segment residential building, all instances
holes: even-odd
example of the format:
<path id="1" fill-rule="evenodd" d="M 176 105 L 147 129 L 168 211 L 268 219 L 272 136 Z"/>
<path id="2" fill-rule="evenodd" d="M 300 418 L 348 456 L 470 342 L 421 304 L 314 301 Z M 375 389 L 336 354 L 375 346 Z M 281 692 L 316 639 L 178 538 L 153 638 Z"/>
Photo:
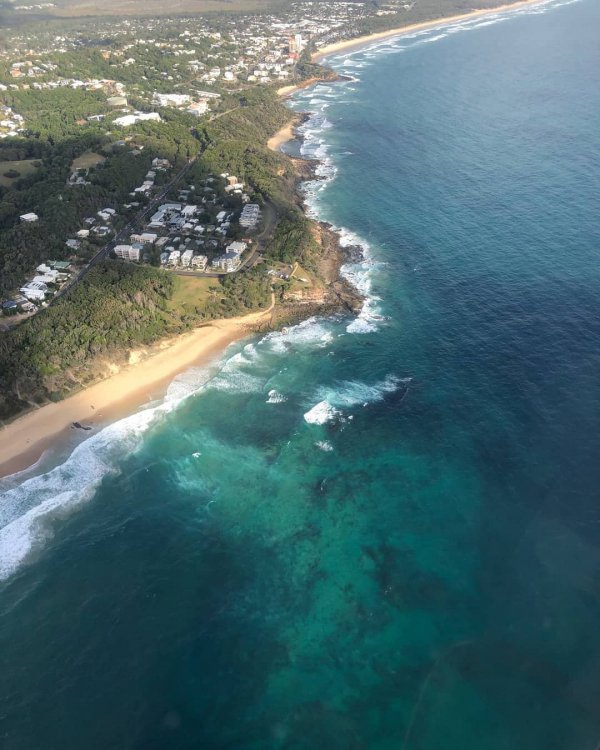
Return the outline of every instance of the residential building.
<path id="1" fill-rule="evenodd" d="M 208 102 L 204 101 L 199 101 L 191 104 L 185 109 L 186 113 L 199 117 L 203 115 L 208 111 L 209 107 Z"/>
<path id="2" fill-rule="evenodd" d="M 260 208 L 257 204 L 247 203 L 243 209 L 239 221 L 240 226 L 249 229 L 255 229 L 260 219 Z"/>
<path id="3" fill-rule="evenodd" d="M 160 115 L 155 112 L 141 113 L 143 112 L 136 112 L 136 113 L 117 118 L 113 121 L 113 124 L 123 127 L 127 127 L 142 121 L 161 121 Z"/>
<path id="4" fill-rule="evenodd" d="M 190 96 L 186 94 L 175 94 L 177 93 L 165 94 L 155 93 L 153 99 L 154 104 L 163 107 L 180 107 L 190 102 Z"/>
<path id="5" fill-rule="evenodd" d="M 48 291 L 47 285 L 43 282 L 37 282 L 31 281 L 19 290 L 28 299 L 34 301 L 43 301 Z"/>
<path id="6" fill-rule="evenodd" d="M 188 268 L 191 264 L 194 253 L 194 250 L 187 248 L 181 255 L 181 265 Z"/>
<path id="7" fill-rule="evenodd" d="M 180 262 L 181 258 L 181 251 L 177 250 L 171 250 L 168 257 L 168 265 L 173 266 L 178 266 Z"/>
<path id="8" fill-rule="evenodd" d="M 211 265 L 214 269 L 219 269 L 229 273 L 237 271 L 240 266 L 240 257 L 237 253 L 228 251 L 224 254 L 216 257 L 212 260 Z"/>
<path id="9" fill-rule="evenodd" d="M 240 257 L 247 248 L 247 243 L 239 241 L 234 241 L 227 246 L 226 251 L 236 254 Z"/>
<path id="10" fill-rule="evenodd" d="M 131 245 L 124 244 L 122 245 L 116 245 L 114 248 L 114 252 L 117 257 L 125 260 L 139 262 L 140 258 L 140 247 L 138 246 L 135 247 Z"/>

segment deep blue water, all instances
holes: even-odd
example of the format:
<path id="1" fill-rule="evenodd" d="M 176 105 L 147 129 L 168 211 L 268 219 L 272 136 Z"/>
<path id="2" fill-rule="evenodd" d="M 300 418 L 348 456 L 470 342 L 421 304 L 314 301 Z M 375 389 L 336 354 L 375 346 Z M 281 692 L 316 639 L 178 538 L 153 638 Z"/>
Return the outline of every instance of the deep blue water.
<path id="1" fill-rule="evenodd" d="M 321 157 L 324 180 L 306 187 L 310 211 L 344 229 L 345 242 L 364 244 L 367 261 L 346 271 L 369 296 L 361 317 L 311 320 L 289 331 L 236 345 L 212 368 L 191 371 L 173 384 L 165 404 L 122 421 L 82 444 L 53 471 L 6 485 L 0 508 L 0 745 L 3 750 L 183 749 L 596 750 L 600 737 L 600 249 L 600 88 L 600 4 L 584 0 L 460 24 L 394 40 L 329 62 L 354 80 L 301 92 L 292 106 L 314 113 L 304 129 L 304 154 Z"/>

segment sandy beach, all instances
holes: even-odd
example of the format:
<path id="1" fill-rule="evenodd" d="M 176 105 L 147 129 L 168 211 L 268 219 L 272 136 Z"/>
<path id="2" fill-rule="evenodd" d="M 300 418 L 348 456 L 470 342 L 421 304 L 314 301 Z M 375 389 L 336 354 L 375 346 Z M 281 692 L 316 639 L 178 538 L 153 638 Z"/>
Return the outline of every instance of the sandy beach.
<path id="1" fill-rule="evenodd" d="M 327 56 L 340 52 L 351 51 L 378 41 L 396 37 L 416 31 L 438 27 L 457 22 L 474 18 L 522 8 L 543 3 L 546 0 L 519 0 L 513 3 L 506 3 L 490 8 L 473 10 L 465 13 L 412 24 L 358 37 L 348 40 L 344 40 L 327 45 L 317 50 L 312 56 L 312 62 L 321 62 Z M 277 90 L 277 94 L 281 97 L 289 97 L 297 91 L 308 87 L 322 80 L 318 76 L 297 83 L 284 86 Z"/>
<path id="2" fill-rule="evenodd" d="M 522 0 L 514 3 L 506 3 L 495 7 L 470 11 L 466 13 L 413 24 L 367 35 L 353 39 L 333 43 L 320 48 L 312 57 L 313 62 L 318 62 L 328 55 L 344 51 L 349 51 L 377 41 L 410 33 L 418 30 L 441 26 L 460 21 L 510 10 L 514 10 L 531 5 L 540 4 L 544 0 Z M 277 92 L 281 95 L 286 97 L 299 87 L 287 86 Z"/>
<path id="3" fill-rule="evenodd" d="M 279 151 L 282 144 L 290 140 L 294 137 L 294 129 L 295 119 L 293 119 L 279 130 L 276 134 L 269 139 L 267 143 L 268 148 L 274 151 Z"/>
<path id="4" fill-rule="evenodd" d="M 301 81 L 295 84 L 290 84 L 282 87 L 277 90 L 277 94 L 281 97 L 285 97 L 290 95 L 297 91 L 311 86 L 316 83 L 320 82 L 322 78 L 315 76 Z"/>
<path id="5" fill-rule="evenodd" d="M 60 402 L 48 404 L 26 414 L 0 430 L 0 477 L 7 476 L 30 466 L 65 432 L 73 429 L 73 422 L 92 427 L 126 416 L 142 405 L 163 395 L 174 377 L 191 366 L 204 364 L 224 350 L 227 345 L 249 334 L 261 323 L 268 323 L 273 304 L 266 310 L 236 318 L 215 321 L 149 349 L 148 356 L 135 364 L 128 365 L 116 374 Z M 95 433 L 81 430 L 82 437 Z"/>
<path id="6" fill-rule="evenodd" d="M 58 403 L 50 403 L 24 415 L 0 430 L 0 477 L 7 476 L 30 466 L 62 435 L 73 429 L 73 422 L 92 427 L 115 420 L 133 412 L 142 405 L 163 395 L 168 385 L 177 374 L 192 366 L 206 363 L 233 342 L 249 334 L 256 325 L 267 320 L 273 305 L 268 310 L 233 319 L 214 321 L 205 326 L 150 348 L 142 359 L 123 368 L 114 375 L 95 384 Z M 539 4 L 540 0 L 522 0 L 522 1 L 398 28 L 328 45 L 318 50 L 312 57 L 315 62 L 330 54 L 354 49 L 376 41 L 424 29 L 535 4 Z M 296 115 L 266 143 L 271 150 L 279 151 L 282 144 L 294 137 L 294 128 L 298 121 Z M 321 80 L 313 77 L 296 85 L 284 86 L 278 90 L 278 96 L 288 96 Z M 82 436 L 94 433 L 81 431 Z"/>

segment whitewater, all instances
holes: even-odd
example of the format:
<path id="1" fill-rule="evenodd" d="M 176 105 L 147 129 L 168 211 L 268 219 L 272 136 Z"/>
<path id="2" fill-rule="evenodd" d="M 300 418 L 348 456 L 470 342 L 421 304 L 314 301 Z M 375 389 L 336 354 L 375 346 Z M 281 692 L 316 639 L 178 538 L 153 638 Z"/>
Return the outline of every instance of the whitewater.
<path id="1" fill-rule="evenodd" d="M 0 735 L 7 750 L 41 747 L 185 750 L 194 747 L 470 750 L 595 748 L 600 727 L 594 696 L 598 693 L 600 539 L 597 521 L 600 437 L 600 342 L 597 198 L 600 188 L 598 127 L 599 5 L 591 0 L 548 3 L 401 36 L 331 57 L 330 62 L 346 79 L 297 92 L 289 106 L 309 114 L 287 151 L 320 161 L 315 178 L 303 186 L 307 214 L 336 228 L 349 254 L 343 273 L 365 296 L 359 314 L 309 318 L 288 330 L 238 341 L 207 367 L 194 368 L 175 379 L 164 399 L 96 433 L 65 455 L 48 456 L 27 473 L 2 481 L 0 505 Z"/>

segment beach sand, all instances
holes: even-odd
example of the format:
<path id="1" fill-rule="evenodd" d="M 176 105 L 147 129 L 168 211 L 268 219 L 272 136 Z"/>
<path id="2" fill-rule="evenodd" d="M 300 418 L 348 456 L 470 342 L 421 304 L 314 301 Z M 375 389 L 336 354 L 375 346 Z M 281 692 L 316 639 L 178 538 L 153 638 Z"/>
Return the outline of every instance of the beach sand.
<path id="1" fill-rule="evenodd" d="M 322 81 L 323 79 L 317 76 L 315 76 L 301 81 L 295 84 L 290 84 L 282 87 L 277 90 L 277 95 L 281 97 L 285 97 L 290 95 L 299 90 L 310 87 L 314 84 Z"/>
<path id="2" fill-rule="evenodd" d="M 349 51 L 367 45 L 376 41 L 398 36 L 419 30 L 437 27 L 460 21 L 511 10 L 516 10 L 522 7 L 539 4 L 545 0 L 520 0 L 519 2 L 507 3 L 495 7 L 470 11 L 466 13 L 413 24 L 367 35 L 353 39 L 333 43 L 320 48 L 312 57 L 312 62 L 318 62 L 328 55 L 344 51 Z M 277 92 L 281 95 L 286 97 L 299 87 L 287 86 Z"/>
<path id="3" fill-rule="evenodd" d="M 335 53 L 352 51 L 378 41 L 411 33 L 415 31 L 439 27 L 456 22 L 512 10 L 517 10 L 523 7 L 541 4 L 547 0 L 518 0 L 513 3 L 505 3 L 494 7 L 473 10 L 465 13 L 407 25 L 388 30 L 337 42 L 324 46 L 312 54 L 312 62 L 318 63 L 328 56 Z M 284 86 L 277 90 L 277 94 L 282 97 L 288 97 L 300 90 L 308 87 L 323 80 L 317 76 L 297 83 Z"/>
<path id="4" fill-rule="evenodd" d="M 216 321 L 153 347 L 148 357 L 132 365 L 126 366 L 118 373 L 60 402 L 48 404 L 24 415 L 0 430 L 0 478 L 21 471 L 36 462 L 47 448 L 73 428 L 73 422 L 80 422 L 84 427 L 101 425 L 133 413 L 138 407 L 164 395 L 169 384 L 176 375 L 192 366 L 206 363 L 225 349 L 227 345 L 251 333 L 258 324 L 268 323 L 274 301 L 267 310 L 240 317 Z M 82 437 L 95 433 L 81 430 Z"/>
<path id="5" fill-rule="evenodd" d="M 290 140 L 294 137 L 294 131 L 295 119 L 294 119 L 281 128 L 277 133 L 268 140 L 267 144 L 268 148 L 274 151 L 279 151 L 281 146 L 284 143 Z"/>
<path id="6" fill-rule="evenodd" d="M 172 379 L 179 373 L 192 366 L 206 363 L 233 342 L 249 334 L 256 325 L 267 320 L 273 305 L 268 310 L 237 318 L 212 322 L 208 325 L 153 347 L 149 356 L 135 364 L 129 365 L 113 376 L 87 388 L 60 402 L 47 404 L 0 429 L 0 477 L 7 476 L 31 466 L 62 435 L 68 434 L 74 422 L 93 427 L 113 421 L 133 412 L 139 407 L 163 395 Z M 540 3 L 540 0 L 524 0 L 518 2 L 398 28 L 328 45 L 318 50 L 312 58 L 316 62 L 331 54 L 358 48 L 379 40 L 454 22 Z M 282 144 L 294 137 L 294 128 L 297 121 L 295 117 L 268 140 L 268 148 L 278 152 Z M 279 96 L 288 96 L 321 80 L 313 78 L 294 85 L 284 86 L 277 91 Z M 82 436 L 90 434 L 81 430 Z"/>

